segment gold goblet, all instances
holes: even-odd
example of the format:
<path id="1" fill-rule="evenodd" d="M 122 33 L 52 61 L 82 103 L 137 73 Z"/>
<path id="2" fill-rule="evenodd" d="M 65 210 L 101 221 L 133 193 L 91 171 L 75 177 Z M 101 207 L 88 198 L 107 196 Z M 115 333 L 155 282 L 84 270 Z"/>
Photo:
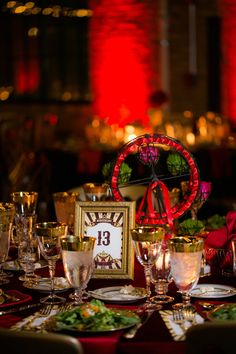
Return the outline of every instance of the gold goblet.
<path id="1" fill-rule="evenodd" d="M 79 198 L 79 192 L 58 192 L 53 194 L 53 198 L 57 221 L 66 223 L 68 226 L 68 233 L 73 235 L 74 233 L 74 226 L 75 208 L 75 204 L 76 202 Z"/>
<path id="2" fill-rule="evenodd" d="M 66 299 L 62 297 L 57 296 L 54 292 L 54 281 L 56 262 L 61 256 L 61 238 L 67 234 L 67 226 L 65 223 L 55 222 L 43 222 L 35 224 L 35 230 L 41 254 L 48 261 L 50 278 L 51 278 L 51 291 L 49 296 L 40 299 L 40 303 L 51 304 L 58 304 L 65 301 Z"/>
<path id="3" fill-rule="evenodd" d="M 83 189 L 87 200 L 90 201 L 100 201 L 105 200 L 107 199 L 109 195 L 109 191 L 110 187 L 109 184 L 105 183 L 86 183 L 83 185 Z"/>
<path id="4" fill-rule="evenodd" d="M 15 206 L 15 210 L 16 214 L 18 214 L 22 215 L 22 214 L 26 215 L 30 214 L 31 215 L 36 213 L 36 210 L 38 198 L 38 193 L 34 191 L 19 191 L 11 193 L 11 197 L 12 201 Z"/>
<path id="5" fill-rule="evenodd" d="M 62 256 L 64 270 L 67 280 L 71 286 L 75 289 L 74 294 L 74 304 L 78 305 L 83 302 L 82 295 L 83 297 L 84 286 L 86 286 L 91 276 L 93 268 L 93 253 L 95 245 L 96 238 L 92 237 L 82 237 L 71 235 L 61 238 Z"/>

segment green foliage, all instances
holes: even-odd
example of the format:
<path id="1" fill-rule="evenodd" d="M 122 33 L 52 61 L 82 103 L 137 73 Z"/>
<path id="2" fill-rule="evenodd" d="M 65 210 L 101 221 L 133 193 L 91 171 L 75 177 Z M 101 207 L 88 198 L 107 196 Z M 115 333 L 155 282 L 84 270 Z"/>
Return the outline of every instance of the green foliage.
<path id="1" fill-rule="evenodd" d="M 126 163 L 124 161 L 121 165 L 120 171 L 118 179 L 118 182 L 121 184 L 128 182 L 132 172 L 132 168 Z M 109 163 L 104 164 L 102 168 L 102 173 L 104 177 L 105 181 L 110 181 L 111 175 L 113 169 L 113 165 L 111 162 L 107 162 Z"/>
<path id="2" fill-rule="evenodd" d="M 178 235 L 185 235 L 194 236 L 201 233 L 203 230 L 204 232 L 205 227 L 203 222 L 199 220 L 187 219 L 186 219 L 178 225 Z"/>
<path id="3" fill-rule="evenodd" d="M 224 227 L 226 223 L 226 217 L 218 214 L 214 214 L 214 215 L 210 217 L 204 221 L 206 229 L 218 229 Z"/>
<path id="4" fill-rule="evenodd" d="M 182 174 L 188 171 L 188 167 L 187 163 L 184 158 L 181 157 L 180 154 L 176 153 L 170 153 L 167 158 L 167 167 L 169 172 L 173 175 L 177 175 Z"/>

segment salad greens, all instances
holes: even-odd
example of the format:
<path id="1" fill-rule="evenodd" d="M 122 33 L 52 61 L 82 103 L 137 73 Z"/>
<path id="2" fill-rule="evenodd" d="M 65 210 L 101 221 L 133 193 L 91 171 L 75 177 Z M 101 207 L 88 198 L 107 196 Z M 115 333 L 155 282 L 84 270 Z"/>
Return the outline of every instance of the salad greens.
<path id="1" fill-rule="evenodd" d="M 52 318 L 54 330 L 67 330 L 90 331 L 103 331 L 119 329 L 128 327 L 136 324 L 140 322 L 140 317 L 133 312 L 132 311 L 108 308 L 100 300 L 94 299 L 89 302 L 84 303 L 75 308 L 56 315 Z"/>
<path id="2" fill-rule="evenodd" d="M 220 306 L 211 313 L 211 317 L 216 320 L 236 320 L 236 304 L 232 303 L 233 304 L 229 304 L 221 306 Z"/>

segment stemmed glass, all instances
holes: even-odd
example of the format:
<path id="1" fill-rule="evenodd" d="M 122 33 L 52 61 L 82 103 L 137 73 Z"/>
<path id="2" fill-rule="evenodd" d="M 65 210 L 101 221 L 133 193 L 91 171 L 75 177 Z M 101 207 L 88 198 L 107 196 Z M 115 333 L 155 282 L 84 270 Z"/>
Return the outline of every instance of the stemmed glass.
<path id="1" fill-rule="evenodd" d="M 186 236 L 180 237 L 174 237 L 168 240 L 168 246 L 170 251 L 170 255 L 171 271 L 172 277 L 182 296 L 182 303 L 176 304 L 172 307 L 179 308 L 190 305 L 190 294 L 191 290 L 195 287 L 198 282 L 200 274 L 202 258 L 203 251 L 204 245 L 204 240 L 199 237 L 194 237 Z"/>
<path id="2" fill-rule="evenodd" d="M 96 238 L 92 237 L 82 237 L 71 235 L 61 238 L 62 256 L 63 265 L 66 278 L 70 285 L 75 289 L 74 294 L 74 304 L 77 305 L 83 302 L 83 294 L 84 288 L 87 284 L 90 279 L 92 273 L 93 267 L 93 253 L 95 245 Z"/>
<path id="3" fill-rule="evenodd" d="M 2 270 L 2 265 L 6 260 L 8 256 L 10 246 L 10 242 L 12 229 L 12 225 L 14 217 L 15 212 L 15 208 L 13 204 L 11 203 L 6 203 L 2 202 L 4 203 L 0 203 L 0 285 L 6 284 L 10 281 L 7 278 L 8 276 L 9 275 Z"/>
<path id="4" fill-rule="evenodd" d="M 74 234 L 74 224 L 75 208 L 75 204 L 76 202 L 79 198 L 79 192 L 58 192 L 53 194 L 53 198 L 57 221 L 66 223 L 68 226 L 68 233 L 72 235 Z"/>
<path id="5" fill-rule="evenodd" d="M 32 284 L 36 280 L 40 278 L 40 276 L 36 275 L 34 272 L 35 268 L 35 264 L 39 258 L 38 245 L 37 239 L 34 237 L 26 240 L 23 240 L 19 243 L 18 248 L 18 261 L 22 268 L 24 272 L 24 274 L 19 277 L 19 280 L 26 282 L 28 282 Z"/>
<path id="6" fill-rule="evenodd" d="M 67 235 L 67 226 L 65 223 L 55 222 L 42 222 L 35 225 L 36 238 L 37 237 L 40 250 L 43 257 L 48 261 L 50 278 L 51 280 L 51 290 L 49 295 L 45 297 L 40 299 L 40 302 L 46 304 L 58 304 L 64 302 L 66 299 L 63 297 L 57 296 L 54 292 L 54 279 L 55 275 L 56 261 L 60 258 L 61 254 L 61 238 Z"/>
<path id="7" fill-rule="evenodd" d="M 25 273 L 19 277 L 19 280 L 24 281 L 35 280 L 41 277 L 34 273 L 35 263 L 39 259 L 38 243 L 35 237 L 35 226 L 37 218 L 37 214 L 16 214 L 14 219 L 15 239 L 18 249 L 18 258 L 17 260 L 20 265 Z"/>
<path id="8" fill-rule="evenodd" d="M 152 226 L 141 226 L 130 230 L 131 232 L 132 238 L 135 251 L 136 257 L 139 262 L 144 268 L 145 277 L 146 283 L 146 287 L 147 297 L 145 305 L 144 305 L 147 310 L 149 309 L 156 308 L 157 310 L 158 305 L 153 303 L 151 300 L 151 288 L 150 290 L 151 282 L 151 269 L 154 264 L 157 260 L 161 253 L 162 244 L 164 239 L 165 233 L 164 228 Z"/>
<path id="9" fill-rule="evenodd" d="M 168 303 L 174 301 L 174 298 L 168 295 L 167 296 L 168 288 L 169 284 L 171 280 L 170 254 L 166 242 L 163 242 L 163 246 L 162 247 L 160 256 L 159 256 L 154 264 L 151 269 L 151 281 L 155 288 L 156 295 L 154 295 L 150 300 L 156 303 L 163 304 Z"/>

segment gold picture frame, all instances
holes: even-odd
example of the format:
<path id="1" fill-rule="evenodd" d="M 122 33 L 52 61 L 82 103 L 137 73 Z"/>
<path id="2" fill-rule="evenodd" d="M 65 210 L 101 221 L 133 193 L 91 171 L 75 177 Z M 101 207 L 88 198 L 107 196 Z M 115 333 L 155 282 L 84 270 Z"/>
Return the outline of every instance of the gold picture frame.
<path id="1" fill-rule="evenodd" d="M 132 245 L 132 240 L 130 230 L 135 227 L 135 213 L 136 201 L 112 202 L 108 201 L 94 202 L 79 201 L 75 203 L 75 222 L 74 226 L 75 234 L 91 236 L 95 237 L 97 240 L 95 248 L 94 257 L 95 269 L 92 277 L 95 278 L 133 279 L 134 273 L 134 251 Z"/>

